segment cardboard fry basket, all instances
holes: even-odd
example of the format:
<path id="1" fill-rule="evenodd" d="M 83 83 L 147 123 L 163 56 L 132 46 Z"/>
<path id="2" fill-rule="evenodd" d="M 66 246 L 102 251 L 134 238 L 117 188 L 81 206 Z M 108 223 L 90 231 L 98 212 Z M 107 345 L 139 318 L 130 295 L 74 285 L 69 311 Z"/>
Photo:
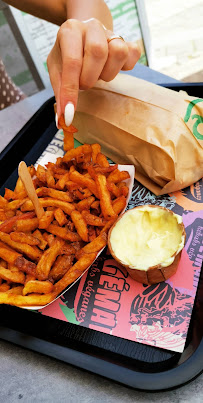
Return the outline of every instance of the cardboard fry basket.
<path id="1" fill-rule="evenodd" d="M 100 143 L 102 147 L 102 152 L 109 157 L 116 163 L 125 164 L 133 164 L 136 169 L 136 179 L 157 195 L 173 192 L 186 187 L 199 180 L 203 175 L 203 99 L 193 98 L 184 93 L 179 93 L 136 78 L 131 76 L 121 74 L 109 83 L 99 82 L 95 88 L 80 93 L 77 111 L 73 124 L 79 129 L 75 137 L 83 143 Z"/>

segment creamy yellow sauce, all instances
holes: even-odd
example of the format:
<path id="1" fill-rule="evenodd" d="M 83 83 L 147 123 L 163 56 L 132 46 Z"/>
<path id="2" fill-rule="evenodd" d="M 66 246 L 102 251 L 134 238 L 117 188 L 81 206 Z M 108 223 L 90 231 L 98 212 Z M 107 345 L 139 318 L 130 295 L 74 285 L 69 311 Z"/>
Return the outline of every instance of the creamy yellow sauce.
<path id="1" fill-rule="evenodd" d="M 165 267 L 170 265 L 174 261 L 174 257 L 170 257 L 177 251 L 180 251 L 184 245 L 184 239 L 181 226 L 182 221 L 182 217 L 175 214 L 170 214 L 165 210 L 158 208 L 153 208 L 148 206 L 144 206 L 137 209 L 133 209 L 126 212 L 113 228 L 110 237 L 110 241 L 113 252 L 122 263 L 127 265 L 133 269 L 147 270 L 149 267 L 160 264 Z"/>

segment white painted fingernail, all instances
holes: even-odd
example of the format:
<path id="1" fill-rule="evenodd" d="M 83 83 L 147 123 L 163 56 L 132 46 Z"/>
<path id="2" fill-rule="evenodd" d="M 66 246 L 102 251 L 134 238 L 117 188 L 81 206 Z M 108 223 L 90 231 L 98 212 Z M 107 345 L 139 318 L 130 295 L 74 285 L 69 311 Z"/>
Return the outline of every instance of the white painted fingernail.
<path id="1" fill-rule="evenodd" d="M 69 102 L 68 102 L 65 108 L 65 114 L 64 112 L 65 122 L 66 126 L 70 126 L 72 122 L 74 117 L 74 113 L 75 111 L 73 103 Z"/>
<path id="2" fill-rule="evenodd" d="M 58 129 L 58 114 L 56 112 L 55 116 L 55 120 L 56 126 Z"/>

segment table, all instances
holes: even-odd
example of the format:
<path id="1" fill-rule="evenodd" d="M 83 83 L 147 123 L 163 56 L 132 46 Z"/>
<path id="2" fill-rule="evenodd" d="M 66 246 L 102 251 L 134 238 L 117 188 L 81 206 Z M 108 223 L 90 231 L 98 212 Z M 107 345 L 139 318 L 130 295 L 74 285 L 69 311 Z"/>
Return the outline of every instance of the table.
<path id="1" fill-rule="evenodd" d="M 176 390 L 156 393 L 149 393 L 133 390 L 93 374 L 84 371 L 43 355 L 29 351 L 4 341 L 0 340 L 0 402 L 14 403 L 20 400 L 24 402 L 71 402 L 75 403 L 80 402 L 104 402 L 104 401 L 121 403 L 130 402 L 162 402 L 166 403 L 187 402 L 200 403 L 203 399 L 203 374 L 190 383 Z M 54 94 L 50 87 L 0 112 L 0 153 L 21 128 L 40 107 L 43 103 Z M 131 73 L 136 76 L 159 84 L 176 82 L 176 80 L 154 71 L 144 66 L 137 65 Z"/>

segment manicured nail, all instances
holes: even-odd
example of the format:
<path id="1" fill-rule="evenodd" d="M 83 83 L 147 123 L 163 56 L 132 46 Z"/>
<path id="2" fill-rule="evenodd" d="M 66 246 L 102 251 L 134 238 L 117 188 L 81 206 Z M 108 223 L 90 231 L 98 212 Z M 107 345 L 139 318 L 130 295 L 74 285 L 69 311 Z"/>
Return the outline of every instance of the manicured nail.
<path id="1" fill-rule="evenodd" d="M 68 102 L 65 108 L 65 114 L 64 112 L 65 122 L 66 126 L 70 126 L 73 120 L 74 116 L 74 112 L 75 112 L 73 103 L 69 102 Z"/>
<path id="2" fill-rule="evenodd" d="M 56 112 L 55 116 L 55 120 L 56 126 L 58 129 L 58 114 Z"/>

